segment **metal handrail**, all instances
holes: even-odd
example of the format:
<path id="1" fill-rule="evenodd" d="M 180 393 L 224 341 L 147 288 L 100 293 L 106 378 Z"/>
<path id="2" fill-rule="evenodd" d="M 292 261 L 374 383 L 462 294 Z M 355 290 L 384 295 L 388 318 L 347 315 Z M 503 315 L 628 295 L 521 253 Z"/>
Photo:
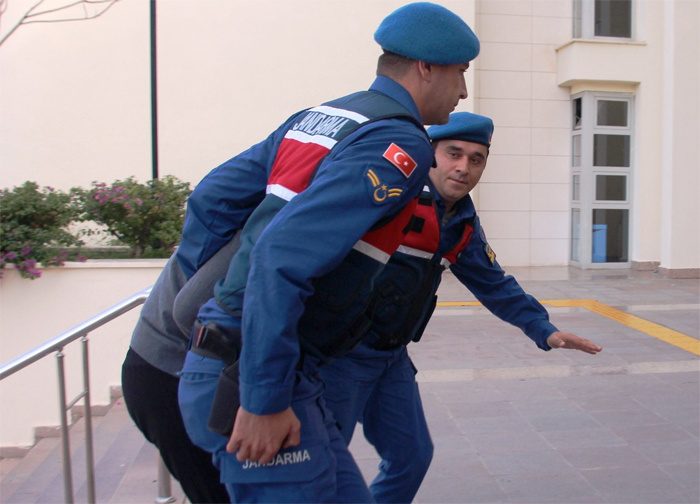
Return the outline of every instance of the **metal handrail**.
<path id="1" fill-rule="evenodd" d="M 15 358 L 0 366 L 0 380 L 7 377 L 50 354 L 59 351 L 66 345 L 86 335 L 90 332 L 136 307 L 144 303 L 152 287 L 150 287 L 133 295 L 99 314 L 68 330 L 39 346 Z"/>
<path id="2" fill-rule="evenodd" d="M 88 349 L 87 334 L 145 302 L 152 288 L 152 286 L 135 294 L 67 331 L 62 333 L 41 345 L 15 358 L 0 366 L 0 381 L 54 352 L 57 358 L 60 404 L 60 414 L 63 462 L 64 500 L 68 503 L 74 503 L 67 412 L 82 398 L 84 402 L 85 414 L 87 493 L 88 502 L 95 503 L 95 488 L 89 374 Z M 66 395 L 63 347 L 79 339 L 82 343 L 84 390 L 70 402 L 66 402 Z M 158 478 L 159 495 L 155 501 L 160 503 L 171 502 L 175 500 L 171 495 L 170 477 L 161 459 L 159 459 Z"/>

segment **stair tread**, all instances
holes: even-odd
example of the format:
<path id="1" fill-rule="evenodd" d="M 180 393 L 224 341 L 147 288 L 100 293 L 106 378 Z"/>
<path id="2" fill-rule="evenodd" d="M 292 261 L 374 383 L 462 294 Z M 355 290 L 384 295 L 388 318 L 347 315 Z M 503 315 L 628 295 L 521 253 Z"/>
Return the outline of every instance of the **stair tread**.
<path id="1" fill-rule="evenodd" d="M 158 486 L 157 449 L 151 444 L 146 442 L 139 451 L 117 489 L 116 489 L 109 502 L 113 504 L 117 504 L 138 503 L 143 502 L 143 496 L 153 496 L 153 500 L 158 494 Z M 177 503 L 185 502 L 184 494 L 178 483 L 173 478 L 171 486 L 171 493 Z"/>
<path id="2" fill-rule="evenodd" d="M 96 498 L 98 502 L 142 502 L 144 495 L 156 497 L 157 493 L 157 453 L 154 447 L 148 443 L 132 421 L 122 399 L 117 399 L 105 416 L 92 417 L 93 431 L 93 449 L 96 479 Z M 4 504 L 63 502 L 62 448 L 60 438 L 43 438 L 21 459 L 3 459 L 0 468 L 0 495 Z M 85 418 L 80 418 L 69 430 L 71 449 L 72 478 L 75 503 L 87 502 L 87 477 L 85 469 Z M 173 493 L 182 502 L 182 491 L 174 480 Z"/>
<path id="3" fill-rule="evenodd" d="M 41 438 L 25 456 L 20 459 L 14 459 L 17 461 L 13 469 L 3 475 L 0 484 L 0 492 L 3 502 L 11 502 L 16 495 L 26 495 L 27 488 L 35 490 L 47 480 L 47 468 L 58 463 L 57 471 L 60 471 L 60 460 L 55 457 L 57 446 L 60 451 L 60 438 Z"/>

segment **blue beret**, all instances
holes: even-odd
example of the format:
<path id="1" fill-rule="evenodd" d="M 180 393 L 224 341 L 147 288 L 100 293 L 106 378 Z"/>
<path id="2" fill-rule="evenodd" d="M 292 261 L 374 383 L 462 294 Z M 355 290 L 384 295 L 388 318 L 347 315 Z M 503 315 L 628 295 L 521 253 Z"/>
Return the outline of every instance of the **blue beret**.
<path id="1" fill-rule="evenodd" d="M 447 124 L 430 126 L 427 130 L 431 140 L 435 141 L 447 139 L 454 139 L 477 143 L 490 147 L 491 139 L 494 129 L 493 121 L 488 117 L 468 112 L 457 112 L 451 114 Z"/>
<path id="2" fill-rule="evenodd" d="M 417 2 L 400 7 L 384 19 L 374 34 L 375 41 L 385 50 L 409 58 L 439 65 L 448 65 L 466 63 L 476 58 L 480 50 L 479 40 L 467 24 L 458 16 L 446 8 L 429 2 Z"/>

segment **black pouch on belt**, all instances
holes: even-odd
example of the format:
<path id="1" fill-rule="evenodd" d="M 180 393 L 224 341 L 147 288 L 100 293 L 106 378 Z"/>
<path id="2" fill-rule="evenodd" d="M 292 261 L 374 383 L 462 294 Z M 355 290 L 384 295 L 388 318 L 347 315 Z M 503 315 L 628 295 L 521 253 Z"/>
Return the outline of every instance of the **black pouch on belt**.
<path id="1" fill-rule="evenodd" d="M 241 341 L 240 329 L 228 328 L 222 328 L 213 323 L 203 326 L 197 322 L 194 328 L 194 335 L 191 348 L 192 352 L 207 357 L 220 359 L 226 363 L 219 377 L 207 425 L 210 430 L 228 437 L 232 431 L 238 409 L 240 404 L 238 359 L 240 355 Z"/>
<path id="2" fill-rule="evenodd" d="M 209 430 L 220 434 L 229 437 L 232 432 L 237 412 L 240 405 L 239 380 L 239 361 L 238 360 L 226 366 L 222 371 L 219 378 L 214 398 L 207 425 Z"/>

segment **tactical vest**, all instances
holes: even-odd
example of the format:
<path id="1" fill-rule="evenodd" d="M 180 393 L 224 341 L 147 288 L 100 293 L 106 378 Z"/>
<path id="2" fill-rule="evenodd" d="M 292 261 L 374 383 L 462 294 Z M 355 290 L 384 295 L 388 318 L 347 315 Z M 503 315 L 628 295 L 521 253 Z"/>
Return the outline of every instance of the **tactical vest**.
<path id="1" fill-rule="evenodd" d="M 455 263 L 459 254 L 467 247 L 473 232 L 473 220 L 465 221 L 457 242 L 445 253 L 439 253 L 441 228 L 433 198 L 426 186 L 419 199 L 415 214 L 412 218 L 404 241 L 377 279 L 374 293 L 368 307 L 368 315 L 372 323 L 370 330 L 364 341 L 374 349 L 385 350 L 396 348 L 412 341 L 419 341 L 434 310 L 437 300 L 436 294 L 444 269 L 450 265 Z"/>
<path id="2" fill-rule="evenodd" d="M 360 128 L 382 119 L 401 118 L 416 123 L 423 132 L 423 126 L 400 104 L 383 94 L 373 91 L 362 91 L 303 112 L 291 123 L 278 148 L 268 181 L 265 198 L 251 215 L 243 230 L 241 249 L 234 258 L 225 283 L 216 286 L 215 293 L 218 303 L 231 314 L 240 315 L 242 300 L 250 265 L 250 251 L 264 229 L 276 214 L 295 196 L 308 187 L 321 163 L 338 143 Z M 369 322 L 365 313 L 372 288 L 372 281 L 404 238 L 402 232 L 414 212 L 415 200 L 397 214 L 380 222 L 361 238 L 341 264 L 331 272 L 313 281 L 314 293 L 306 302 L 304 312 L 298 325 L 301 348 L 321 358 L 333 357 L 356 345 L 366 331 Z"/>

